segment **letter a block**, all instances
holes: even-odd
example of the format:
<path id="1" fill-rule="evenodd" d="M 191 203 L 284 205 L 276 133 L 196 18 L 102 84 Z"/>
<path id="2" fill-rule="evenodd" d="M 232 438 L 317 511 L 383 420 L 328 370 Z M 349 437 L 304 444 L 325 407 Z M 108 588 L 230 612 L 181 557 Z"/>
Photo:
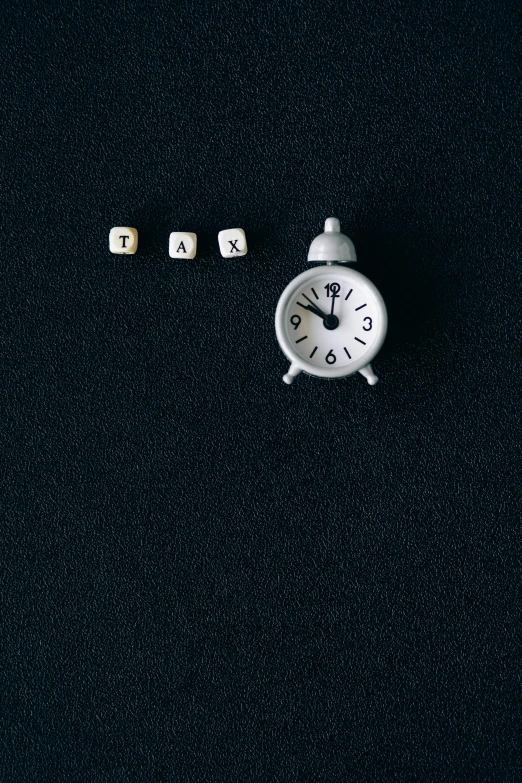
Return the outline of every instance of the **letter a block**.
<path id="1" fill-rule="evenodd" d="M 135 254 L 138 246 L 138 233 L 135 228 L 125 227 L 115 227 L 111 229 L 109 236 L 109 247 L 111 253 L 120 254 Z"/>
<path id="2" fill-rule="evenodd" d="M 230 258 L 243 256 L 247 254 L 247 244 L 244 230 L 240 228 L 235 228 L 233 229 L 223 230 L 218 233 L 218 239 L 221 255 L 226 258 Z"/>
<path id="3" fill-rule="evenodd" d="M 192 259 L 196 256 L 197 240 L 197 236 L 195 233 L 187 232 L 171 232 L 169 239 L 169 256 L 172 258 L 181 258 Z"/>

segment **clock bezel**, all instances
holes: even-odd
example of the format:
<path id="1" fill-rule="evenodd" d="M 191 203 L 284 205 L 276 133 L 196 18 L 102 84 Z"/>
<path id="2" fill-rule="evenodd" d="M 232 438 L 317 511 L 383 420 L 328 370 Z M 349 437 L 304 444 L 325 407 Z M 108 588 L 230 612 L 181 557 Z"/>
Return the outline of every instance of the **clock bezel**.
<path id="1" fill-rule="evenodd" d="M 337 264 L 329 264 L 314 267 L 300 274 L 289 283 L 281 295 L 276 309 L 275 320 L 276 336 L 282 351 L 289 360 L 307 374 L 318 377 L 332 379 L 350 376 L 369 364 L 380 350 L 386 336 L 388 320 L 386 306 L 380 293 L 374 284 L 364 275 L 350 267 Z M 380 317 L 373 343 L 361 357 L 347 365 L 336 367 L 320 367 L 302 357 L 295 349 L 287 333 L 285 322 L 285 316 L 290 301 L 298 288 L 313 279 L 326 276 L 341 278 L 367 288 L 375 298 Z"/>

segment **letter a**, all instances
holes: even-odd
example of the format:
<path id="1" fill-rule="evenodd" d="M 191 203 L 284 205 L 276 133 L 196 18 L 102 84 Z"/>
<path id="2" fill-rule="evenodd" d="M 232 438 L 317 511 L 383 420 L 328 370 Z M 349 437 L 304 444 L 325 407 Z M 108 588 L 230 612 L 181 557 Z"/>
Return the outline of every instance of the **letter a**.
<path id="1" fill-rule="evenodd" d="M 177 252 L 179 253 L 180 252 L 186 253 L 187 251 L 186 250 L 183 242 L 181 242 L 176 251 Z"/>

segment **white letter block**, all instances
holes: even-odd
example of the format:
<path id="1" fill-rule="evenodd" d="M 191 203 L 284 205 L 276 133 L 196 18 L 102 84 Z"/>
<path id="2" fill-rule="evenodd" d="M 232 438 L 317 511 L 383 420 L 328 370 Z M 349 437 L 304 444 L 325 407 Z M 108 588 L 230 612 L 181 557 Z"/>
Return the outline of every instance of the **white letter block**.
<path id="1" fill-rule="evenodd" d="M 138 233 L 136 229 L 128 227 L 115 227 L 111 229 L 109 237 L 109 247 L 111 253 L 120 254 L 135 254 L 138 246 Z"/>
<path id="2" fill-rule="evenodd" d="M 187 232 L 171 232 L 169 239 L 169 256 L 172 258 L 183 258 L 192 259 L 196 256 L 197 240 L 197 236 L 195 233 Z"/>
<path id="3" fill-rule="evenodd" d="M 232 229 L 219 231 L 218 238 L 221 255 L 226 258 L 230 258 L 243 256 L 247 254 L 247 244 L 244 230 L 240 228 L 236 228 Z"/>

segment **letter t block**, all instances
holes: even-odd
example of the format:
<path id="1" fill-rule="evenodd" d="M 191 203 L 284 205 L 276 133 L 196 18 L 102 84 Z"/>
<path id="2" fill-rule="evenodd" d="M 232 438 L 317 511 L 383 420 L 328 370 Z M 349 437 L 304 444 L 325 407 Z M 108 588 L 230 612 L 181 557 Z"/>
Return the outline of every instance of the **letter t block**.
<path id="1" fill-rule="evenodd" d="M 125 227 L 115 227 L 111 229 L 109 236 L 109 248 L 111 253 L 120 254 L 135 254 L 138 246 L 138 233 L 135 228 Z"/>

